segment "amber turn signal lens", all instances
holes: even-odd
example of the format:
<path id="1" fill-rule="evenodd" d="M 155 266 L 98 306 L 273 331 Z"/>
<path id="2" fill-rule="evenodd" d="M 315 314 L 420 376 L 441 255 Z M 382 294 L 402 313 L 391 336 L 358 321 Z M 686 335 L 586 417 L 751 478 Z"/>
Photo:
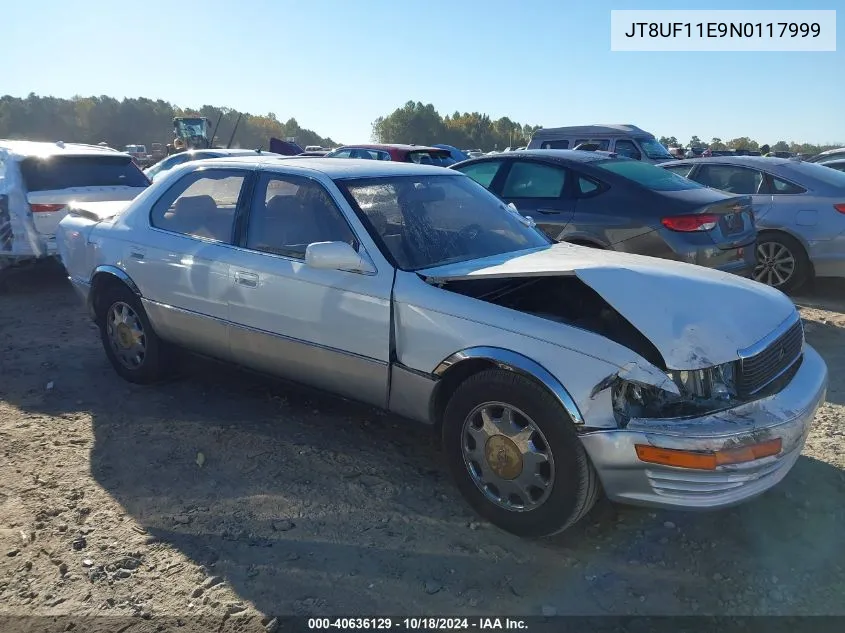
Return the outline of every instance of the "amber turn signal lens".
<path id="1" fill-rule="evenodd" d="M 644 462 L 676 467 L 704 470 L 714 470 L 719 466 L 747 462 L 779 454 L 782 448 L 782 440 L 778 438 L 762 443 L 714 452 L 702 452 L 660 448 L 648 445 L 636 445 L 635 449 L 640 460 Z"/>

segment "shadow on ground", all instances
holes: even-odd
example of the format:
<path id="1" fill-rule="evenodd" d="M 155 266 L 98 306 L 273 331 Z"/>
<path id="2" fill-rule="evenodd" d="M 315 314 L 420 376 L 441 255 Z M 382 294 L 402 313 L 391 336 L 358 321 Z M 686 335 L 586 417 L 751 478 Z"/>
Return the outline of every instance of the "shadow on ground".
<path id="1" fill-rule="evenodd" d="M 36 288 L 15 286 L 0 301 L 0 397 L 28 413 L 58 417 L 73 412 L 90 413 L 95 437 L 90 459 L 91 476 L 151 535 L 150 546 L 170 545 L 230 584 L 238 594 L 268 614 L 479 613 L 538 613 L 545 604 L 562 613 L 673 614 L 692 613 L 842 613 L 844 555 L 840 527 L 845 524 L 845 478 L 839 468 L 805 456 L 777 489 L 737 509 L 705 514 L 658 512 L 600 504 L 588 519 L 561 536 L 540 541 L 523 541 L 476 522 L 448 481 L 426 429 L 363 406 L 204 361 L 190 361 L 184 379 L 157 387 L 137 387 L 121 381 L 108 365 L 96 335 L 69 287 L 53 273 L 43 274 Z"/>

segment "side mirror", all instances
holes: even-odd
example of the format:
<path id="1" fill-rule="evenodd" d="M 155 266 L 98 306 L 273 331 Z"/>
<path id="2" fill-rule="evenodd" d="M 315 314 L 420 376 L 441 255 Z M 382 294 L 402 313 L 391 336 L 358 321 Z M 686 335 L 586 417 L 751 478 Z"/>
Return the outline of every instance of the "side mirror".
<path id="1" fill-rule="evenodd" d="M 338 270 L 368 274 L 376 273 L 375 267 L 366 255 L 359 254 L 350 244 L 343 242 L 317 242 L 308 245 L 305 254 L 305 263 L 310 267 L 317 269 Z"/>

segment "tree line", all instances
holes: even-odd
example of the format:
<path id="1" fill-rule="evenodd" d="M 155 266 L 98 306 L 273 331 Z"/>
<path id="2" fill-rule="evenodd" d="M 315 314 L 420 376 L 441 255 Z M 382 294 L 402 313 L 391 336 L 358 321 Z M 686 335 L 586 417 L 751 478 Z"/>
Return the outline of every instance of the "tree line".
<path id="1" fill-rule="evenodd" d="M 214 141 L 222 146 L 228 143 L 239 114 L 243 114 L 234 136 L 232 146 L 247 148 L 268 148 L 270 137 L 282 138 L 295 137 L 300 145 L 337 146 L 336 142 L 313 131 L 301 128 L 294 117 L 285 122 L 279 121 L 274 113 L 258 115 L 207 105 L 197 108 L 183 108 L 165 101 L 142 98 L 127 98 L 120 100 L 106 96 L 65 99 L 38 96 L 31 92 L 25 99 L 7 95 L 0 97 L 0 138 L 89 143 L 94 144 L 105 142 L 112 147 L 119 149 L 129 144 L 145 144 L 149 152 L 152 142 L 168 143 L 173 141 L 173 116 L 204 116 L 209 118 L 213 129 L 222 111 L 223 115 Z"/>
<path id="2" fill-rule="evenodd" d="M 695 148 L 709 148 L 713 150 L 740 149 L 746 149 L 752 151 L 785 151 L 807 155 L 812 155 L 840 146 L 834 145 L 818 145 L 807 143 L 788 142 L 784 140 L 780 140 L 772 144 L 760 143 L 747 137 L 740 137 L 726 141 L 714 136 L 709 143 L 701 140 L 698 136 L 693 135 L 686 147 Z M 674 136 L 661 136 L 658 141 L 668 148 L 685 146 Z"/>
<path id="3" fill-rule="evenodd" d="M 105 142 L 115 148 L 137 143 L 149 146 L 154 142 L 167 143 L 172 141 L 172 117 L 177 116 L 206 116 L 215 125 L 221 112 L 223 116 L 214 142 L 223 146 L 228 143 L 238 116 L 243 115 L 232 142 L 233 147 L 268 148 L 270 137 L 283 138 L 295 137 L 301 146 L 312 145 L 335 147 L 341 143 L 300 126 L 293 117 L 283 123 L 272 113 L 258 115 L 207 105 L 194 109 L 178 106 L 165 101 L 142 98 L 127 98 L 120 100 L 106 96 L 76 97 L 69 99 L 39 96 L 31 92 L 25 99 L 7 95 L 0 97 L 0 138 L 93 143 Z M 375 120 L 372 125 L 372 140 L 384 143 L 448 144 L 464 149 L 498 150 L 526 145 L 539 126 L 516 122 L 507 117 L 495 119 L 484 113 L 457 112 L 443 116 L 430 104 L 408 101 L 405 105 Z M 759 150 L 762 145 L 746 136 L 726 141 L 715 137 L 708 143 L 693 135 L 688 146 L 716 149 L 738 149 Z M 806 154 L 814 154 L 834 146 L 780 141 L 771 145 L 771 151 L 789 151 Z M 683 145 L 673 136 L 661 136 L 659 141 L 667 147 Z M 351 139 L 360 143 L 366 139 Z"/>
<path id="4" fill-rule="evenodd" d="M 505 116 L 493 121 L 489 115 L 477 112 L 469 113 L 461 113 L 457 111 L 444 117 L 437 112 L 432 104 L 425 105 L 421 102 L 408 101 L 407 103 L 390 114 L 376 119 L 372 126 L 373 138 L 382 143 L 448 144 L 463 149 L 480 149 L 486 151 L 527 145 L 532 135 L 541 126 L 518 123 Z"/>

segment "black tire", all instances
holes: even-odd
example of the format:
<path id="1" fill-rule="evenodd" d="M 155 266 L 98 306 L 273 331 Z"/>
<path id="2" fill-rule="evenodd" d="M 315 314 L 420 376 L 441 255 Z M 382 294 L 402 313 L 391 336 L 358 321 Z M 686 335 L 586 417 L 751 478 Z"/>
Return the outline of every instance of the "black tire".
<path id="1" fill-rule="evenodd" d="M 98 308 L 97 319 L 104 351 L 115 370 L 123 379 L 136 384 L 153 384 L 170 376 L 171 356 L 169 348 L 155 333 L 138 296 L 123 284 L 115 283 L 104 289 L 103 294 L 97 301 Z M 137 318 L 142 330 L 144 351 L 141 361 L 133 368 L 122 362 L 111 340 L 109 319 L 112 309 L 119 306 L 127 306 Z"/>
<path id="2" fill-rule="evenodd" d="M 792 293 L 799 289 L 811 279 L 813 275 L 812 265 L 802 244 L 796 239 L 784 233 L 773 232 L 760 235 L 756 244 L 758 264 L 753 273 L 753 278 L 757 281 L 772 286 L 785 293 Z M 790 276 L 782 283 L 770 283 L 770 279 L 777 279 L 775 274 L 770 275 L 767 268 L 767 264 L 764 260 L 764 254 L 769 254 L 775 252 L 783 252 L 778 249 L 786 249 L 794 260 L 794 268 Z"/>
<path id="3" fill-rule="evenodd" d="M 472 375 L 459 386 L 448 402 L 444 415 L 442 431 L 443 452 L 455 483 L 464 498 L 477 513 L 501 529 L 522 537 L 537 537 L 548 536 L 565 530 L 587 514 L 596 501 L 600 486 L 597 475 L 576 432 L 573 422 L 567 412 L 547 390 L 529 378 L 506 370 L 492 369 Z M 498 402 L 512 406 L 526 414 L 541 432 L 554 460 L 554 475 L 550 478 L 551 490 L 545 500 L 536 508 L 520 511 L 506 508 L 490 500 L 475 482 L 464 460 L 464 423 L 476 407 L 486 402 Z"/>

